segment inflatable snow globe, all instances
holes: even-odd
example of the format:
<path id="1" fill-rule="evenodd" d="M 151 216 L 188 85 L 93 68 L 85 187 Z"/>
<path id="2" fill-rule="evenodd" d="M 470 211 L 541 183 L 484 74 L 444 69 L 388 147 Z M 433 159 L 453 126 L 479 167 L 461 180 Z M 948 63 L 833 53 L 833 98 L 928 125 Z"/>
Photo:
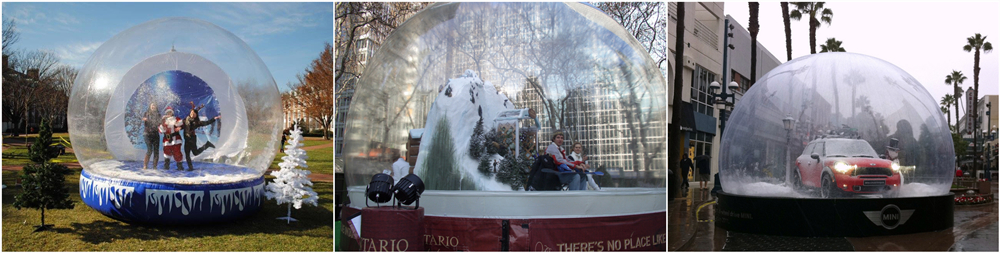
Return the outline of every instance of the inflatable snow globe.
<path id="1" fill-rule="evenodd" d="M 764 233 L 804 236 L 862 236 L 937 230 L 951 226 L 952 199 L 949 191 L 954 174 L 955 158 L 948 124 L 935 100 L 914 77 L 892 64 L 874 57 L 852 53 L 821 53 L 798 58 L 776 67 L 756 82 L 738 102 L 729 120 L 721 141 L 719 160 L 723 192 L 719 198 L 721 226 L 740 231 L 771 222 L 798 225 L 774 226 Z"/>
<path id="2" fill-rule="evenodd" d="M 740 100 L 727 124 L 720 151 L 720 178 L 727 193 L 743 195 L 814 198 L 861 197 L 907 197 L 943 195 L 948 193 L 954 173 L 955 158 L 948 124 L 935 100 L 916 79 L 892 64 L 870 56 L 850 53 L 822 53 L 795 59 L 774 69 L 761 78 Z"/>
<path id="3" fill-rule="evenodd" d="M 424 218 L 423 230 L 449 240 L 427 244 L 427 250 L 502 250 L 496 242 L 503 239 L 475 232 L 510 219 L 532 219 L 532 229 L 563 229 L 554 223 L 593 224 L 573 228 L 598 234 L 606 230 L 605 220 L 637 236 L 657 237 L 665 234 L 666 225 L 666 85 L 663 74 L 636 39 L 610 17 L 594 7 L 583 3 L 469 3 L 436 3 L 421 10 L 392 32 L 369 59 L 363 74 L 352 87 L 353 96 L 346 118 L 343 146 L 344 168 L 350 203 L 343 211 L 344 218 L 404 201 L 405 209 L 418 207 Z M 562 187 L 553 162 L 544 162 L 548 149 L 561 150 L 569 157 L 575 150 L 585 156 L 590 170 L 582 184 Z M 398 198 L 409 190 L 386 188 L 386 178 L 378 173 L 390 174 L 395 185 L 405 187 L 412 171 L 426 188 L 413 205 Z M 531 246 L 538 251 L 560 247 L 547 239 Z M 395 193 L 396 198 L 378 198 L 385 189 Z M 608 235 L 603 240 L 626 240 L 626 236 Z M 648 250 L 665 250 L 665 244 L 652 244 Z M 469 224 L 458 229 L 452 224 Z M 365 221 L 361 226 L 377 226 Z"/>
<path id="4" fill-rule="evenodd" d="M 443 218 L 424 225 L 428 233 L 448 233 L 443 220 L 460 217 L 491 220 L 499 217 L 544 218 L 616 217 L 629 215 L 638 224 L 665 224 L 666 196 L 666 85 L 663 74 L 637 40 L 611 18 L 593 6 L 581 3 L 434 3 L 413 16 L 388 36 L 369 60 L 363 76 L 358 78 L 346 120 L 343 153 L 350 203 L 343 216 L 371 207 L 391 205 L 366 198 L 366 188 L 378 173 L 391 174 L 395 183 L 411 173 L 419 177 L 426 189 L 418 200 L 425 215 Z M 596 190 L 568 190 L 574 186 L 562 186 L 554 166 L 540 164 L 534 178 L 531 166 L 549 156 L 548 149 L 562 150 L 568 158 L 575 150 L 585 156 L 590 171 L 576 187 Z M 636 234 L 659 235 L 666 227 L 636 227 Z M 465 250 L 459 246 L 433 246 L 427 250 Z M 494 245 L 497 238 L 480 237 L 483 245 Z M 542 206 L 559 208 L 525 208 Z"/>
<path id="5" fill-rule="evenodd" d="M 80 179 L 80 195 L 86 204 L 110 217 L 128 222 L 177 224 L 226 221 L 246 216 L 259 210 L 263 191 L 263 175 L 278 150 L 282 110 L 277 88 L 266 66 L 248 45 L 231 33 L 208 22 L 186 18 L 165 18 L 150 21 L 125 30 L 101 45 L 87 61 L 74 83 L 69 104 L 68 117 L 70 137 L 77 157 L 84 169 Z"/>

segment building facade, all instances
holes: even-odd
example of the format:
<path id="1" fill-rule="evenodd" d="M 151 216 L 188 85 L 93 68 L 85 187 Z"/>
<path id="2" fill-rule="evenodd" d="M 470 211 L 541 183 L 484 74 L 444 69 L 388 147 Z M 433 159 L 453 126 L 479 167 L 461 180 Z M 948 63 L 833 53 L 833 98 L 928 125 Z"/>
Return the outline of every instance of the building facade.
<path id="1" fill-rule="evenodd" d="M 711 175 L 719 171 L 717 162 L 721 139 L 723 114 L 729 115 L 733 108 L 729 107 L 716 106 L 713 92 L 708 86 L 714 81 L 725 87 L 730 81 L 738 83 L 741 88 L 735 91 L 734 106 L 739 106 L 739 99 L 746 90 L 750 89 L 756 80 L 750 80 L 751 72 L 751 41 L 749 32 L 737 21 L 730 16 L 724 14 L 724 2 L 686 2 L 685 8 L 684 53 L 681 63 L 673 62 L 676 51 L 674 43 L 668 43 L 670 54 L 668 58 L 668 115 L 672 115 L 674 106 L 681 106 L 681 122 L 669 122 L 669 124 L 680 124 L 680 128 L 686 132 L 682 149 L 691 157 L 702 155 L 709 155 L 713 158 L 711 164 Z M 768 49 L 758 42 L 757 51 L 756 78 L 759 79 L 769 71 L 782 63 Z M 675 41 L 678 33 L 676 29 L 677 15 L 677 3 L 671 2 L 668 6 L 668 41 Z M 723 58 L 725 27 L 726 19 L 734 27 L 731 31 L 734 36 L 728 40 L 734 48 L 729 50 L 727 59 Z M 674 65 L 683 64 L 683 73 L 679 73 L 683 80 L 683 89 L 673 91 Z M 673 92 L 682 92 L 680 105 L 676 104 L 672 101 Z M 721 80 L 723 72 L 728 72 L 726 81 Z M 726 61 L 729 69 L 723 70 L 723 61 Z"/>
<path id="2" fill-rule="evenodd" d="M 964 140 L 968 142 L 968 146 L 964 157 L 958 157 L 960 166 L 972 166 L 975 155 L 979 155 L 978 159 L 981 164 L 986 164 L 985 162 L 995 161 L 992 154 L 996 152 L 994 147 L 997 143 L 994 132 L 996 132 L 998 123 L 997 109 L 998 95 L 985 95 L 978 99 L 978 107 L 974 109 L 979 115 L 978 119 L 972 119 L 973 110 L 967 110 L 959 121 L 959 132 Z M 973 98 L 973 89 L 969 88 L 966 92 L 965 98 Z M 971 99 L 966 99 L 970 108 L 973 104 Z M 991 166 L 996 167 L 992 162 Z"/>

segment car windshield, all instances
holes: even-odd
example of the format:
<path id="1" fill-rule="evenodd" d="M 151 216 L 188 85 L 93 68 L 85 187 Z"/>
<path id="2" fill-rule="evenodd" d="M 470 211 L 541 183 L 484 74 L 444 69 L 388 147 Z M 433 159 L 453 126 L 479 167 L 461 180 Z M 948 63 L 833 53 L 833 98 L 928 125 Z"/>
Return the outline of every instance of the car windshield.
<path id="1" fill-rule="evenodd" d="M 877 157 L 877 154 L 873 148 L 864 140 L 828 140 L 826 143 L 826 147 L 825 151 L 827 157 L 868 157 L 872 158 Z"/>

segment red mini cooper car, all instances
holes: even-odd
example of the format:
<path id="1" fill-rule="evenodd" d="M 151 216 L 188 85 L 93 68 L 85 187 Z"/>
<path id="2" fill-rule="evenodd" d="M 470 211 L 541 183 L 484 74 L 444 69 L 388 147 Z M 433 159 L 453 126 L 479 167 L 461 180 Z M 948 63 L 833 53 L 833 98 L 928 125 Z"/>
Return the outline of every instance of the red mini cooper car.
<path id="1" fill-rule="evenodd" d="M 826 138 L 811 141 L 796 161 L 797 169 L 792 171 L 791 179 L 797 188 L 818 188 L 821 197 L 827 198 L 850 194 L 882 194 L 888 196 L 894 195 L 902 183 L 902 179 L 899 173 L 899 165 L 889 160 L 881 159 L 865 139 Z"/>

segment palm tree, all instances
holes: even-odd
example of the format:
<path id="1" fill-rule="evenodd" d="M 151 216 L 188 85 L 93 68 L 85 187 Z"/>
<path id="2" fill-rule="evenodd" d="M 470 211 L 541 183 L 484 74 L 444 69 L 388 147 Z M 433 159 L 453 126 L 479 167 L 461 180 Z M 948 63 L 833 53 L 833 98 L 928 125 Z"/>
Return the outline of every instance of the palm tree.
<path id="1" fill-rule="evenodd" d="M 981 33 L 977 33 L 973 36 L 967 38 L 968 44 L 962 47 L 964 51 L 969 52 L 975 50 L 974 57 L 974 88 L 972 100 L 973 104 L 972 120 L 978 119 L 978 106 L 979 76 L 980 69 L 979 65 L 980 59 L 980 50 L 986 53 L 992 52 L 992 47 L 991 43 L 985 41 L 987 36 L 981 36 Z M 979 124 L 973 124 L 973 133 L 977 133 Z M 978 160 L 974 158 L 973 163 L 973 168 L 977 168 Z M 978 141 L 977 135 L 974 134 L 974 146 Z"/>
<path id="2" fill-rule="evenodd" d="M 948 107 L 955 102 L 954 96 L 950 94 L 945 94 L 940 103 L 942 107 L 942 112 L 944 112 L 948 121 L 949 130 L 951 126 L 951 116 L 949 115 L 949 111 Z M 956 114 L 957 116 L 957 112 L 956 110 Z"/>
<path id="3" fill-rule="evenodd" d="M 829 25 L 832 21 L 832 10 L 824 7 L 825 2 L 794 2 L 796 10 L 791 11 L 790 18 L 797 20 L 801 20 L 803 14 L 809 14 L 810 20 L 809 19 L 810 31 L 810 46 L 811 54 L 816 54 L 816 31 L 821 24 L 821 21 Z M 816 18 L 817 14 L 820 14 L 820 19 Z"/>
<path id="4" fill-rule="evenodd" d="M 865 78 L 860 72 L 860 71 L 856 69 L 852 69 L 849 74 L 844 76 L 844 82 L 851 86 L 852 90 L 851 98 L 852 104 L 852 111 L 851 113 L 852 117 L 857 116 L 855 108 L 859 106 L 854 102 L 857 101 L 856 96 L 856 89 L 860 84 L 865 82 Z"/>
<path id="5" fill-rule="evenodd" d="M 747 84 L 748 89 L 756 81 L 757 44 L 757 35 L 759 31 L 758 12 L 759 14 L 759 2 L 749 2 L 750 17 L 749 24 L 749 32 L 751 36 L 751 61 L 750 80 L 750 84 Z"/>
<path id="6" fill-rule="evenodd" d="M 952 98 L 955 106 L 956 123 L 959 119 L 959 104 L 961 96 L 961 91 L 960 84 L 964 82 L 968 78 L 963 75 L 961 71 L 954 70 L 951 74 L 947 76 L 945 82 L 949 84 L 953 85 L 955 94 Z"/>
<path id="7" fill-rule="evenodd" d="M 686 135 L 680 128 L 680 121 L 681 110 L 683 103 L 682 99 L 683 79 L 683 66 L 685 23 L 685 2 L 677 2 L 677 12 L 675 45 L 674 66 L 674 73 L 672 101 L 673 101 L 671 120 L 672 124 L 669 124 L 668 128 L 670 139 L 668 145 L 669 169 L 674 172 L 674 179 L 680 178 L 680 172 L 679 165 L 683 140 L 680 136 Z M 668 198 L 673 198 L 679 191 L 679 183 L 675 182 L 670 182 L 672 185 L 668 191 Z"/>
<path id="8" fill-rule="evenodd" d="M 946 116 L 947 119 L 948 117 L 948 122 L 949 130 L 953 129 L 952 128 L 951 126 L 949 113 L 948 105 L 944 105 L 942 100 L 942 105 L 940 108 L 940 109 Z M 947 94 L 946 96 L 948 96 Z"/>
<path id="9" fill-rule="evenodd" d="M 792 58 L 791 35 L 790 21 L 789 10 L 788 2 L 781 2 L 781 6 L 782 10 L 784 27 L 785 31 L 786 43 L 787 61 L 790 61 Z"/>
<path id="10" fill-rule="evenodd" d="M 821 45 L 821 53 L 824 52 L 846 52 L 845 48 L 841 47 L 842 41 L 839 41 L 834 38 L 828 38 L 825 43 L 825 45 Z"/>

